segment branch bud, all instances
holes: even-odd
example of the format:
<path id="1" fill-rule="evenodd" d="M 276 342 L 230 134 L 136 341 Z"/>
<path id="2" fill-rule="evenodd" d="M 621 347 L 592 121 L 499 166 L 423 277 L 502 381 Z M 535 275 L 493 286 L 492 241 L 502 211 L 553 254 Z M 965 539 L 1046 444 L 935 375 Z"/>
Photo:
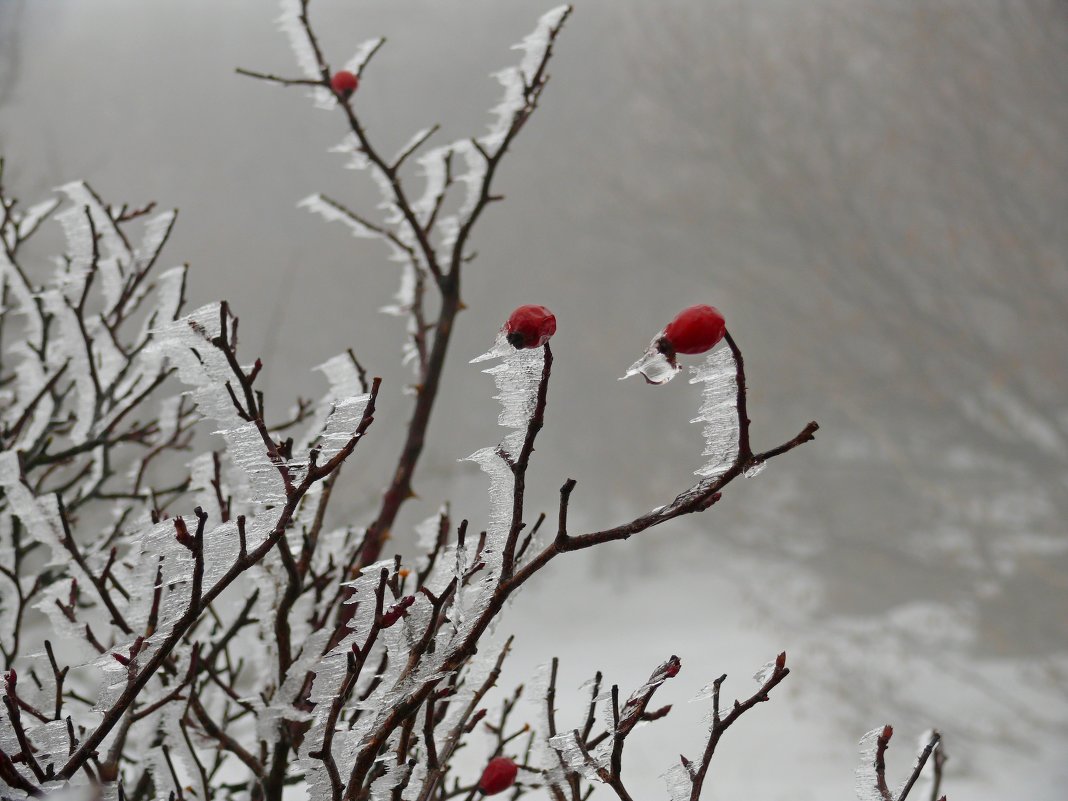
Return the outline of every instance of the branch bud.
<path id="1" fill-rule="evenodd" d="M 414 602 L 415 598 L 413 594 L 404 597 L 383 614 L 381 624 L 381 628 L 385 629 L 390 627 L 403 617 L 407 615 L 408 610 Z"/>

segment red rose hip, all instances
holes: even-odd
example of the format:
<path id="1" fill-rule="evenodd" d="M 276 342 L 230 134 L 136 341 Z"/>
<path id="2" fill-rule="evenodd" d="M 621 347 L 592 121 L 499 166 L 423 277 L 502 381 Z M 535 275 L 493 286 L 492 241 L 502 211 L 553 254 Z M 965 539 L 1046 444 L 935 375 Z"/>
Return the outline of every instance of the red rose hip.
<path id="1" fill-rule="evenodd" d="M 504 331 L 507 340 L 515 349 L 533 348 L 543 346 L 556 331 L 556 318 L 546 307 L 538 305 L 523 305 L 514 310 L 505 324 Z"/>
<path id="2" fill-rule="evenodd" d="M 348 98 L 357 88 L 359 83 L 358 77 L 352 72 L 346 70 L 342 70 L 335 73 L 331 78 L 330 83 L 331 87 L 336 94 L 344 98 Z"/>
<path id="3" fill-rule="evenodd" d="M 658 343 L 658 348 L 665 353 L 699 354 L 709 350 L 721 341 L 726 331 L 724 316 L 715 308 L 707 305 L 694 305 L 679 313 L 664 330 L 663 334 Z"/>
<path id="4" fill-rule="evenodd" d="M 518 771 L 517 765 L 510 759 L 506 757 L 496 757 L 487 764 L 479 781 L 478 788 L 485 795 L 492 795 L 500 793 L 510 788 L 515 782 Z"/>

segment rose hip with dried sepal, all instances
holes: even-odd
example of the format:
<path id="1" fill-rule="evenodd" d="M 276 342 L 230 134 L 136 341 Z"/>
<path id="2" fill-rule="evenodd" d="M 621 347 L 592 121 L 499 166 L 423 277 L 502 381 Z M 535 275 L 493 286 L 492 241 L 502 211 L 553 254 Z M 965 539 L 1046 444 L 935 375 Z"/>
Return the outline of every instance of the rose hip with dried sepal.
<path id="1" fill-rule="evenodd" d="M 330 81 L 330 86 L 335 93 L 346 100 L 358 88 L 359 82 L 358 76 L 351 72 L 346 70 L 341 70 L 332 75 Z"/>
<path id="2" fill-rule="evenodd" d="M 725 318 L 717 309 L 708 305 L 695 305 L 683 310 L 656 336 L 643 356 L 631 366 L 623 378 L 640 373 L 650 384 L 663 384 L 671 380 L 680 369 L 676 358 L 678 354 L 700 354 L 712 349 L 726 334 Z"/>
<path id="3" fill-rule="evenodd" d="M 478 788 L 485 795 L 492 795 L 500 793 L 512 787 L 517 777 L 518 768 L 513 760 L 503 756 L 494 758 L 487 764 L 479 781 Z"/>
<path id="4" fill-rule="evenodd" d="M 507 340 L 514 348 L 519 349 L 540 347 L 546 343 L 556 331 L 556 318 L 546 307 L 538 305 L 523 305 L 514 310 L 505 324 L 504 331 Z"/>
<path id="5" fill-rule="evenodd" d="M 723 339 L 726 331 L 724 316 L 715 308 L 708 305 L 694 305 L 680 312 L 667 326 L 658 341 L 658 347 L 665 353 L 699 354 L 711 349 Z"/>

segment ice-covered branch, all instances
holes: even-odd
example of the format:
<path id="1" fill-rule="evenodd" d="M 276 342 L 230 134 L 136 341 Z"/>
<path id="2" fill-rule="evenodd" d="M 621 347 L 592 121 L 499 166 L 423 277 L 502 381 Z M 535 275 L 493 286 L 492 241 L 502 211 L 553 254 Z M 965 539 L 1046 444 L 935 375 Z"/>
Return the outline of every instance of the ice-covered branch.
<path id="1" fill-rule="evenodd" d="M 531 33 L 517 47 L 523 54 L 520 64 L 496 74 L 505 91 L 488 134 L 457 142 L 426 154 L 418 159 L 427 180 L 422 198 L 412 199 L 405 187 L 401 169 L 439 127 L 434 125 L 417 132 L 393 157 L 386 157 L 372 139 L 350 96 L 330 91 L 331 73 L 304 0 L 284 0 L 279 23 L 288 38 L 304 77 L 293 80 L 242 69 L 241 73 L 284 85 L 313 85 L 318 106 L 339 108 L 350 132 L 338 151 L 352 154 L 352 167 L 370 170 L 381 192 L 386 221 L 378 222 L 345 208 L 341 203 L 314 196 L 301 203 L 329 219 L 344 221 L 357 236 L 378 236 L 389 242 L 395 258 L 407 264 L 397 304 L 388 309 L 409 315 L 410 354 L 417 357 L 418 375 L 417 396 L 405 443 L 375 519 L 368 528 L 361 562 L 366 565 L 378 560 L 383 543 L 402 505 L 412 495 L 412 479 L 422 451 L 456 315 L 461 308 L 460 273 L 469 256 L 465 250 L 475 225 L 485 208 L 498 198 L 491 186 L 500 160 L 537 105 L 547 81 L 547 67 L 555 40 L 572 8 L 564 5 L 544 15 Z M 423 304 L 423 272 L 432 276 L 442 296 L 436 321 L 426 320 Z M 344 69 L 359 78 L 368 61 L 385 42 L 379 38 L 364 44 Z M 451 187 L 462 184 L 467 190 L 458 214 L 443 217 L 439 214 Z M 463 172 L 455 168 L 461 159 L 467 168 Z M 438 251 L 435 235 L 445 250 Z M 426 342 L 430 330 L 434 340 Z"/>
<path id="2" fill-rule="evenodd" d="M 743 701 L 736 700 L 726 715 L 722 712 L 720 702 L 721 687 L 726 678 L 725 674 L 716 679 L 710 686 L 713 708 L 708 740 L 699 763 L 693 763 L 684 757 L 680 758 L 680 765 L 673 768 L 666 777 L 672 801 L 698 801 L 711 761 L 722 735 L 745 713 L 760 703 L 768 701 L 770 692 L 789 675 L 790 670 L 786 665 L 786 655 L 784 651 L 761 669 L 754 677 L 760 687 L 755 693 Z"/>
<path id="3" fill-rule="evenodd" d="M 941 746 L 941 734 L 936 731 L 931 731 L 918 755 L 913 769 L 896 792 L 891 790 L 887 781 L 885 755 L 894 732 L 893 727 L 888 725 L 869 731 L 861 740 L 861 762 L 856 771 L 855 789 L 858 801 L 906 801 L 930 757 L 935 753 L 934 776 L 931 799 L 937 799 L 941 778 L 941 761 L 939 757 Z"/>

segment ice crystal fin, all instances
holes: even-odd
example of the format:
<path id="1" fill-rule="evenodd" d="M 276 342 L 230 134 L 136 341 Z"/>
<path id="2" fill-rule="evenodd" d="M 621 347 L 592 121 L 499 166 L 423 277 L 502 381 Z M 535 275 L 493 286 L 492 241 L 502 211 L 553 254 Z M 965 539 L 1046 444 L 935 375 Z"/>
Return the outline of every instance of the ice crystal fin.
<path id="1" fill-rule="evenodd" d="M 693 787 L 693 781 L 689 771 L 680 760 L 680 764 L 675 765 L 662 775 L 665 781 L 671 801 L 686 801 L 690 799 Z"/>
<path id="2" fill-rule="evenodd" d="M 329 383 L 330 389 L 329 396 L 331 400 L 336 400 L 366 393 L 367 387 L 352 355 L 344 353 L 335 356 L 315 368 L 323 373 Z"/>
<path id="3" fill-rule="evenodd" d="M 343 69 L 356 75 L 360 75 L 371 55 L 375 51 L 381 46 L 384 41 L 381 37 L 362 42 L 357 48 L 355 54 L 344 64 Z"/>
<path id="4" fill-rule="evenodd" d="M 477 363 L 506 356 L 514 352 L 515 349 L 507 340 L 505 331 L 502 329 L 498 334 L 491 349 L 484 353 L 470 360 L 470 363 Z"/>
<path id="5" fill-rule="evenodd" d="M 137 250 L 137 255 L 139 259 L 146 261 L 156 259 L 160 251 L 174 227 L 177 217 L 177 211 L 171 210 L 155 216 L 147 221 L 141 243 Z"/>
<path id="6" fill-rule="evenodd" d="M 123 270 L 129 266 L 133 256 L 125 239 L 119 230 L 109 210 L 84 182 L 75 182 L 59 187 L 73 204 L 71 208 L 57 215 L 67 235 L 72 257 L 72 273 L 88 269 L 94 254 L 94 245 L 86 215 L 91 216 L 93 227 L 99 239 L 99 257 L 97 262 L 106 310 L 112 310 L 122 294 L 123 286 Z"/>
<path id="7" fill-rule="evenodd" d="M 425 181 L 423 194 L 413 202 L 412 207 L 414 212 L 423 219 L 428 218 L 440 196 L 446 188 L 446 160 L 450 158 L 453 151 L 453 144 L 426 151 L 416 162 Z"/>
<path id="8" fill-rule="evenodd" d="M 301 21 L 302 7 L 301 0 L 282 0 L 280 5 L 281 13 L 277 20 L 278 27 L 286 36 L 298 67 L 306 80 L 321 81 L 325 67 L 319 62 L 315 50 Z M 334 107 L 336 99 L 332 91 L 325 86 L 314 86 L 309 93 L 317 108 L 330 109 Z"/>
<path id="9" fill-rule="evenodd" d="M 695 474 L 705 478 L 717 478 L 733 465 L 737 457 L 740 433 L 737 409 L 737 378 L 735 361 L 729 348 L 720 348 L 707 356 L 703 364 L 691 369 L 690 384 L 704 384 L 699 415 L 690 422 L 704 424 L 703 431 L 705 442 L 703 454 L 709 459 Z"/>
<path id="10" fill-rule="evenodd" d="M 47 217 L 60 205 L 61 201 L 56 197 L 33 205 L 16 218 L 17 236 L 21 239 L 28 237 L 39 225 Z"/>
<path id="11" fill-rule="evenodd" d="M 415 302 L 416 297 L 417 275 L 414 267 L 410 262 L 403 265 L 400 286 L 394 296 L 395 303 L 386 305 L 379 308 L 380 312 L 396 316 L 405 316 L 409 314 Z"/>
<path id="12" fill-rule="evenodd" d="M 592 754 L 588 751 L 584 752 L 579 743 L 577 732 L 572 731 L 563 733 L 549 739 L 549 745 L 556 750 L 569 768 L 583 776 L 588 782 L 603 782 L 597 770 L 607 768 L 611 752 L 611 738 L 607 739 L 598 746 Z"/>
<path id="13" fill-rule="evenodd" d="M 512 48 L 524 52 L 519 65 L 507 67 L 493 74 L 504 89 L 502 98 L 490 112 L 496 117 L 490 126 L 489 133 L 480 139 L 485 146 L 492 148 L 499 146 L 503 141 L 516 116 L 526 105 L 529 85 L 545 55 L 553 30 L 559 27 L 570 10 L 570 6 L 562 5 L 542 15 L 532 32 Z"/>
<path id="14" fill-rule="evenodd" d="M 281 13 L 277 20 L 278 26 L 287 37 L 297 64 L 305 78 L 314 80 L 321 77 L 322 66 L 318 61 L 314 50 L 301 23 L 302 6 L 300 0 L 281 0 Z"/>
<path id="15" fill-rule="evenodd" d="M 17 303 L 16 309 L 25 319 L 26 327 L 24 337 L 25 341 L 39 342 L 42 338 L 43 332 L 43 323 L 42 316 L 38 307 L 35 290 L 9 257 L 5 248 L 0 248 L 0 278 Z"/>
<path id="16" fill-rule="evenodd" d="M 420 130 L 410 137 L 408 141 L 400 148 L 391 160 L 389 164 L 396 164 L 402 157 L 411 152 L 420 144 L 428 138 L 434 129 L 429 127 Z"/>
<path id="17" fill-rule="evenodd" d="M 878 740 L 884 731 L 884 727 L 879 727 L 866 733 L 859 742 L 861 758 L 855 773 L 855 791 L 858 801 L 885 801 L 879 789 L 879 780 L 876 768 L 876 755 L 878 747 Z"/>
<path id="18" fill-rule="evenodd" d="M 340 222 L 350 229 L 353 236 L 357 238 L 375 238 L 381 235 L 337 206 L 323 198 L 321 194 L 314 194 L 298 202 L 298 206 L 318 215 L 329 222 Z"/>

